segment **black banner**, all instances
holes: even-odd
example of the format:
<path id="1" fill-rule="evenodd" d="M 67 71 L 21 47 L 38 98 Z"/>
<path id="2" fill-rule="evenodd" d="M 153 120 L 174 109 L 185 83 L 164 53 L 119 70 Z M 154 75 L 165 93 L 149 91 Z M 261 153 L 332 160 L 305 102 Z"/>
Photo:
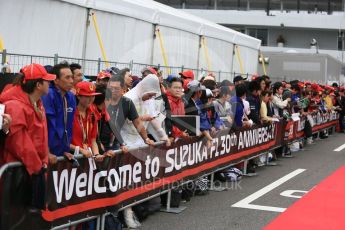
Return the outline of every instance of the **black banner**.
<path id="1" fill-rule="evenodd" d="M 112 158 L 105 158 L 103 162 L 96 163 L 91 159 L 78 159 L 80 167 L 73 167 L 69 161 L 60 161 L 55 165 L 49 167 L 47 175 L 47 192 L 46 209 L 41 212 L 32 212 L 28 207 L 30 200 L 30 179 L 23 167 L 10 168 L 1 179 L 1 226 L 6 229 L 15 225 L 19 228 L 26 228 L 31 222 L 32 226 L 38 226 L 42 229 L 49 228 L 93 215 L 98 215 L 110 211 L 114 211 L 120 208 L 180 184 L 186 181 L 194 179 L 222 167 L 239 162 L 244 159 L 279 146 L 284 143 L 286 139 L 297 138 L 297 132 L 301 122 L 293 125 L 293 134 L 286 136 L 286 122 L 281 121 L 270 125 L 255 126 L 250 129 L 240 129 L 235 131 L 225 130 L 220 131 L 213 138 L 212 146 L 207 147 L 206 140 L 201 137 L 193 137 L 189 140 L 180 140 L 168 148 L 164 145 L 136 149 L 126 154 L 117 154 Z M 334 125 L 330 115 L 321 125 Z"/>

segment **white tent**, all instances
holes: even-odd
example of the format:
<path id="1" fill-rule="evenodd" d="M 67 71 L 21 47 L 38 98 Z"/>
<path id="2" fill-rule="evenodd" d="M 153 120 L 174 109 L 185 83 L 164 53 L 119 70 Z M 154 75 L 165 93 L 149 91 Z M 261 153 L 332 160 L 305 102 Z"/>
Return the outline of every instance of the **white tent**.
<path id="1" fill-rule="evenodd" d="M 80 58 L 95 59 L 102 57 L 94 26 L 89 14 L 95 13 L 105 50 L 109 61 L 128 62 L 132 60 L 138 63 L 164 65 L 161 47 L 158 37 L 153 38 L 155 29 L 160 29 L 169 66 L 184 66 L 190 68 L 206 68 L 210 65 L 212 70 L 230 72 L 240 72 L 233 55 L 234 43 L 240 47 L 245 72 L 250 73 L 256 72 L 258 51 L 261 41 L 187 13 L 150 0 L 13 0 L 9 1 L 0 0 L 0 35 L 3 39 L 8 52 L 51 56 L 56 53 L 62 56 Z M 209 59 L 207 64 L 204 50 L 200 45 L 200 36 L 204 36 L 206 41 Z"/>

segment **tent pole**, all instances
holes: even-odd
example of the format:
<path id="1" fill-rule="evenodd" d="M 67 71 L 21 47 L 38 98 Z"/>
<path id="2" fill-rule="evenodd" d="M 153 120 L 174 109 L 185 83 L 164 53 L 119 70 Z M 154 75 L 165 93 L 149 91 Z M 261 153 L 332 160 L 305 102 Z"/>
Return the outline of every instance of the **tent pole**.
<path id="1" fill-rule="evenodd" d="M 81 64 L 84 69 L 85 65 L 86 53 L 87 47 L 87 41 L 88 33 L 88 29 L 90 25 L 90 10 L 92 9 L 88 8 L 87 7 L 86 15 L 85 28 L 83 38 L 82 56 L 82 64 Z"/>

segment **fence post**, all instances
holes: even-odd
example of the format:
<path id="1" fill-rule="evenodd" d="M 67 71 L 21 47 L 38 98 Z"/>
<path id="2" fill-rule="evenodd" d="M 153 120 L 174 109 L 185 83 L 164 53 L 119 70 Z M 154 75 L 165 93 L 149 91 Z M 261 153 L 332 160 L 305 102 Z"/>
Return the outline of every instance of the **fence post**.
<path id="1" fill-rule="evenodd" d="M 5 49 L 3 49 L 2 54 L 2 58 L 1 63 L 2 65 L 6 63 L 7 50 Z"/>
<path id="2" fill-rule="evenodd" d="M 98 58 L 97 65 L 97 74 L 100 73 L 101 67 L 101 58 Z"/>
<path id="3" fill-rule="evenodd" d="M 247 79 L 248 81 L 249 74 L 247 72 L 246 76 L 247 74 Z"/>
<path id="4" fill-rule="evenodd" d="M 218 81 L 219 83 L 221 80 L 221 70 L 219 70 Z"/>
<path id="5" fill-rule="evenodd" d="M 54 65 L 57 65 L 58 63 L 58 54 L 54 54 Z"/>
<path id="6" fill-rule="evenodd" d="M 184 65 L 182 65 L 181 68 L 181 72 L 185 71 L 184 70 Z"/>
<path id="7" fill-rule="evenodd" d="M 133 65 L 134 61 L 132 59 L 129 64 L 129 68 L 131 71 L 131 73 L 133 69 Z"/>

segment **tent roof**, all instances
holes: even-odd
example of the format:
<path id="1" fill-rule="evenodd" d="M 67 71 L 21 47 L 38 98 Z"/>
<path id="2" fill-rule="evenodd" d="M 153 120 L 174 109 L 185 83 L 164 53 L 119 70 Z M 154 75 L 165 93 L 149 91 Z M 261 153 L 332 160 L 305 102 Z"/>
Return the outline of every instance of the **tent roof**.
<path id="1" fill-rule="evenodd" d="M 186 31 L 196 34 L 214 38 L 255 49 L 260 49 L 261 41 L 257 39 L 238 32 L 201 18 L 182 11 L 151 0 L 59 0 L 66 2 L 88 8 L 126 16 L 146 21 L 150 23 L 164 26 Z"/>

